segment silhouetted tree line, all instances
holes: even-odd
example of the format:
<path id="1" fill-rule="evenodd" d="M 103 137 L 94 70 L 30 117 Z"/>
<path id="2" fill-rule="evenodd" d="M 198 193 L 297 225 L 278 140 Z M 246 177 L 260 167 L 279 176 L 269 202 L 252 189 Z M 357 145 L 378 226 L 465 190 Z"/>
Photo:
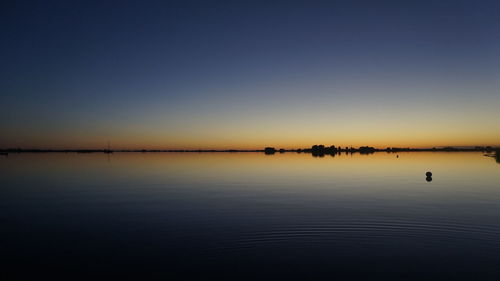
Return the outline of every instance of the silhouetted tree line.
<path id="1" fill-rule="evenodd" d="M 490 153 L 499 149 L 499 148 L 494 148 L 490 146 L 482 147 L 484 146 L 478 146 L 471 148 L 467 148 L 451 147 L 451 146 L 436 148 L 437 147 L 423 149 L 419 148 L 413 148 L 405 147 L 407 148 L 395 147 L 388 147 L 384 149 L 379 149 L 369 146 L 362 146 L 358 148 L 350 147 L 342 147 L 333 145 L 329 146 L 318 144 L 319 145 L 314 145 L 310 148 L 298 149 L 291 149 L 287 150 L 283 149 L 277 149 L 273 147 L 266 147 L 264 150 L 265 153 L 271 155 L 277 152 L 283 153 L 286 152 L 310 153 L 314 156 L 321 157 L 325 155 L 331 155 L 333 156 L 342 152 L 349 153 L 371 154 L 376 152 L 384 151 L 390 153 L 404 152 L 419 151 L 447 151 L 451 152 L 466 151 L 481 151 Z"/>
<path id="2" fill-rule="evenodd" d="M 208 152 L 263 152 L 270 155 L 277 153 L 275 152 L 283 153 L 287 152 L 310 153 L 316 156 L 332 155 L 333 156 L 342 152 L 349 153 L 353 153 L 358 152 L 362 154 L 370 154 L 375 152 L 384 151 L 390 153 L 417 151 L 447 151 L 451 152 L 460 151 L 480 151 L 488 153 L 491 156 L 496 155 L 497 159 L 499 154 L 500 147 L 485 146 L 467 147 L 449 147 L 451 146 L 436 148 L 410 148 L 388 147 L 384 149 L 378 149 L 368 146 L 362 146 L 358 148 L 350 147 L 342 147 L 333 145 L 327 146 L 321 144 L 319 145 L 314 145 L 310 148 L 296 149 L 277 149 L 273 147 L 265 147 L 264 150 L 259 149 L 251 150 L 239 150 L 231 149 L 225 150 L 203 149 L 144 149 L 130 150 L 124 149 L 120 150 L 116 149 L 47 149 L 32 149 L 14 148 L 0 149 L 0 155 L 7 155 L 10 153 L 48 153 L 53 152 L 62 153 L 102 153 L 125 152 L 140 152 L 144 153 L 153 152 L 197 152 L 201 153 Z"/>
<path id="3" fill-rule="evenodd" d="M 306 153 L 310 153 L 314 156 L 320 157 L 326 155 L 331 155 L 333 156 L 339 153 L 344 152 L 351 153 L 358 152 L 362 154 L 368 154 L 373 153 L 378 150 L 373 147 L 367 146 L 363 146 L 358 148 L 348 147 L 343 148 L 341 147 L 337 147 L 334 145 L 328 146 L 322 145 L 314 145 L 310 148 L 291 150 L 279 149 L 279 150 L 273 147 L 266 147 L 264 150 L 265 154 L 271 155 L 276 153 L 278 151 L 281 153 L 288 152 Z"/>

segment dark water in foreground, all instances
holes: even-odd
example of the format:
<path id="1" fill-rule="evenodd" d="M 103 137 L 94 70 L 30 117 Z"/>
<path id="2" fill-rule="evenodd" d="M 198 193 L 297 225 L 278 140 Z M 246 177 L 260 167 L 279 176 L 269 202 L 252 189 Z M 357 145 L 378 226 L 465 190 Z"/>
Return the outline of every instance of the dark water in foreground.
<path id="1" fill-rule="evenodd" d="M 43 277 L 96 280 L 223 280 L 291 280 L 500 280 L 500 164 L 480 153 L 419 152 L 394 154 L 352 155 L 318 158 L 305 154 L 286 153 L 269 156 L 257 153 L 165 153 L 161 154 L 117 153 L 109 156 L 102 154 L 23 154 L 0 158 L 1 280 Z M 434 174 L 432 182 L 426 182 L 424 173 L 429 170 Z"/>

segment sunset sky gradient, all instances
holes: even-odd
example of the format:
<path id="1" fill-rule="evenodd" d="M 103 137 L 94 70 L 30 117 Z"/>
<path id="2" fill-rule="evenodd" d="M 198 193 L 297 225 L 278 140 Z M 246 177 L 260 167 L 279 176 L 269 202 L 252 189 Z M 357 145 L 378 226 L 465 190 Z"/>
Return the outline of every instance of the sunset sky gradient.
<path id="1" fill-rule="evenodd" d="M 253 149 L 268 146 L 290 148 L 307 147 L 317 143 L 351 146 L 369 145 L 378 147 L 395 146 L 428 147 L 437 146 L 500 145 L 500 1 L 465 1 L 105 1 L 7 1 L 0 4 L 0 62 L 0 148 L 103 148 L 109 140 L 114 148 L 221 148 Z"/>

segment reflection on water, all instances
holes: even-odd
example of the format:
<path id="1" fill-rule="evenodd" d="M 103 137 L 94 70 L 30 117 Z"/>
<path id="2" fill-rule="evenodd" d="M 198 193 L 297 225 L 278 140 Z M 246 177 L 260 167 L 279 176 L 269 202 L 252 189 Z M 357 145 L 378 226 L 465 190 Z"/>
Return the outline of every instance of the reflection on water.
<path id="1" fill-rule="evenodd" d="M 112 155 L 94 154 L 14 154 L 0 160 L 1 182 L 0 217 L 3 225 L 0 245 L 6 274 L 22 278 L 34 273 L 75 278 L 95 276 L 91 272 L 99 272 L 103 278 L 123 278 L 181 280 L 253 279 L 258 280 L 320 279 L 363 280 L 498 280 L 500 257 L 500 166 L 480 153 L 466 152 L 430 152 L 402 153 L 397 154 L 377 153 L 369 155 L 343 154 L 332 157 L 313 157 L 305 154 L 287 153 L 270 156 L 258 153 L 116 153 Z M 432 170 L 432 181 L 424 174 Z"/>

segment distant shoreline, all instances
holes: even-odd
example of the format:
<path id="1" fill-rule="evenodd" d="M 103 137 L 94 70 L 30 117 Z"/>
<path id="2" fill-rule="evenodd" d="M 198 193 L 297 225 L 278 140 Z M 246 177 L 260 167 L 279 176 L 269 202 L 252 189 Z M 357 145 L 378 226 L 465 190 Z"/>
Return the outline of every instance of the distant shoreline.
<path id="1" fill-rule="evenodd" d="M 351 153 L 371 154 L 377 152 L 386 152 L 390 153 L 407 152 L 493 152 L 498 151 L 500 147 L 484 147 L 464 148 L 452 147 L 430 148 L 393 148 L 379 149 L 366 146 L 357 148 L 349 147 L 342 148 L 333 146 L 329 147 L 325 147 L 321 145 L 310 148 L 300 149 L 276 149 L 272 147 L 267 147 L 263 149 L 244 150 L 236 149 L 227 149 L 223 150 L 213 149 L 24 149 L 18 148 L 12 149 L 0 149 L 0 154 L 3 155 L 21 153 L 109 153 L 113 153 L 117 152 L 126 153 L 236 153 L 255 152 L 268 154 L 283 153 L 309 153 L 321 155 L 326 154 Z"/>

